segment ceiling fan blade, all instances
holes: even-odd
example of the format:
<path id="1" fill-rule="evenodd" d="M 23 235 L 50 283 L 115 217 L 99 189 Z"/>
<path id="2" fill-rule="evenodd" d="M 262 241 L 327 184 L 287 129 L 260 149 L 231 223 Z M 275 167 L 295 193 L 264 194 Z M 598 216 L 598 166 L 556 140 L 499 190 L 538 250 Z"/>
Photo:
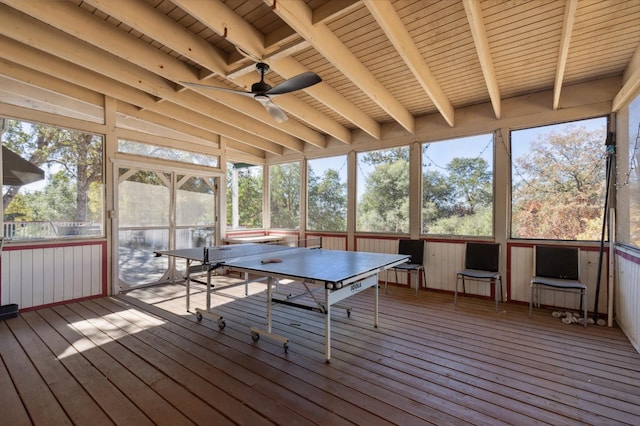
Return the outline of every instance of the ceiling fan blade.
<path id="1" fill-rule="evenodd" d="M 277 123 L 281 123 L 285 121 L 287 121 L 288 118 L 286 114 L 274 103 L 270 101 L 265 106 L 268 112 L 271 116 Z"/>
<path id="2" fill-rule="evenodd" d="M 270 99 L 267 95 L 258 95 L 254 98 L 262 104 L 273 119 L 278 123 L 282 123 L 288 119 L 287 115 L 274 103 Z"/>
<path id="3" fill-rule="evenodd" d="M 323 80 L 316 74 L 312 72 L 307 72 L 293 77 L 277 85 L 266 92 L 264 94 L 273 95 L 278 95 L 287 93 L 306 88 L 316 84 Z"/>
<path id="4" fill-rule="evenodd" d="M 197 88 L 204 89 L 222 91 L 230 93 L 238 94 L 246 96 L 253 97 L 254 95 L 253 93 L 240 90 L 237 90 L 218 86 L 214 86 L 197 83 L 195 83 L 180 81 L 179 83 L 187 87 Z"/>

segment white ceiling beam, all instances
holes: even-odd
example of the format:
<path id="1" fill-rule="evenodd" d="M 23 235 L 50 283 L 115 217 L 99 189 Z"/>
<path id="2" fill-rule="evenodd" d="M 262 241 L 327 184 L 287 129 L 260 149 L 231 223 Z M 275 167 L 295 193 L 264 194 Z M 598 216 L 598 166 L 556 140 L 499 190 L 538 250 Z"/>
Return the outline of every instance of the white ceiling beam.
<path id="1" fill-rule="evenodd" d="M 378 140 L 381 138 L 381 125 L 343 96 L 337 91 L 327 84 L 322 84 L 307 88 L 306 92 L 313 97 L 374 138 Z M 290 57 L 284 57 L 271 62 L 275 70 L 285 78 L 289 78 L 307 71 L 307 69 L 298 61 Z M 343 142 L 351 142 L 351 137 L 348 141 L 343 140 Z"/>
<path id="2" fill-rule="evenodd" d="M 58 58 L 49 53 L 31 47 L 0 35 L 0 52 L 22 66 L 48 74 L 61 79 L 129 103 L 158 113 L 166 116 L 168 120 L 177 119 L 206 130 L 216 129 L 216 133 L 221 134 L 268 152 L 278 155 L 282 155 L 284 147 L 271 141 L 256 136 L 210 117 L 192 111 L 169 102 L 157 103 L 155 98 L 150 94 L 134 89 L 123 83 L 108 78 Z M 2 19 L 3 13 L 0 13 L 0 28 L 3 27 Z"/>
<path id="3" fill-rule="evenodd" d="M 556 70 L 553 97 L 553 108 L 554 110 L 558 109 L 568 54 L 575 18 L 575 14 L 577 6 L 577 0 L 567 0 L 565 4 L 565 9 L 562 32 L 560 41 L 560 45 Z"/>
<path id="4" fill-rule="evenodd" d="M 104 12 L 126 23 L 152 38 L 163 37 L 167 33 L 182 32 L 182 36 L 165 41 L 169 47 L 186 56 L 191 55 L 198 58 L 220 56 L 219 52 L 202 39 L 185 31 L 180 25 L 147 5 L 136 0 L 127 3 L 125 8 L 122 3 L 110 1 L 88 0 L 97 7 L 104 7 Z M 100 28 L 99 34 L 83 34 L 84 40 L 110 52 L 122 52 L 121 57 L 148 70 L 175 82 L 194 80 L 193 70 L 181 62 L 176 60 L 156 49 L 152 49 L 140 43 L 135 47 L 136 41 L 107 23 L 95 21 L 91 24 Z M 214 101 L 257 120 L 263 124 L 256 123 L 254 129 L 256 134 L 287 146 L 288 133 L 291 137 L 305 141 L 321 148 L 326 146 L 325 136 L 293 120 L 279 124 L 275 122 L 262 105 L 250 98 L 212 90 L 190 89 Z M 78 25 L 83 18 L 80 10 L 69 3 L 62 14 L 67 17 L 61 30 L 66 31 Z M 246 120 L 242 120 L 236 112 L 219 119 L 236 126 L 240 120 L 244 127 Z M 109 48 L 120 39 L 122 44 L 131 44 L 128 48 L 114 50 Z M 206 66 L 215 66 L 210 60 L 200 63 Z M 223 86 L 219 83 L 212 81 L 206 83 L 215 86 Z M 212 69 L 217 73 L 225 73 L 226 69 Z M 142 56 L 140 50 L 146 50 L 146 57 Z M 60 9 L 60 5 L 54 5 L 52 9 Z M 72 18 L 76 18 L 73 23 L 68 23 Z M 197 55 L 189 52 L 198 51 Z M 288 148 L 296 149 L 293 145 Z"/>
<path id="5" fill-rule="evenodd" d="M 501 98 L 492 60 L 490 49 L 480 6 L 478 0 L 463 0 L 463 3 L 479 60 L 496 119 L 501 117 Z"/>
<path id="6" fill-rule="evenodd" d="M 430 98 L 438 110 L 450 126 L 454 127 L 454 109 L 441 87 L 426 64 L 421 54 L 397 13 L 394 7 L 391 3 L 377 0 L 365 0 L 364 3 L 369 11 L 376 20 L 422 87 Z"/>
<path id="7" fill-rule="evenodd" d="M 253 61 L 258 62 L 262 60 L 265 50 L 265 38 L 263 34 L 254 27 L 248 23 L 225 4 L 217 0 L 204 2 L 200 0 L 173 0 L 173 3 L 230 42 L 237 46 L 241 46 L 242 50 L 251 57 Z M 98 1 L 103 2 L 106 0 L 99 0 Z"/>
<path id="8" fill-rule="evenodd" d="M 265 61 L 268 52 L 264 44 L 264 36 L 247 22 L 239 16 L 225 4 L 219 1 L 204 3 L 199 0 L 174 0 L 175 3 L 196 18 L 224 37 L 238 48 L 245 52 L 256 61 Z M 275 103 L 291 114 L 345 143 L 351 143 L 351 134 L 349 130 L 323 114 L 318 114 L 318 111 L 294 97 L 278 97 Z M 320 83 L 304 90 L 331 108 L 333 103 L 337 103 L 341 100 L 330 96 L 330 91 L 335 97 L 344 98 L 330 89 L 327 84 Z M 271 71 L 278 72 L 285 80 L 301 73 L 310 71 L 301 66 L 297 70 L 303 69 L 298 73 L 294 74 L 284 72 L 277 67 L 278 61 L 270 60 Z M 238 77 L 234 80 L 247 88 L 256 81 L 255 74 Z"/>
<path id="9" fill-rule="evenodd" d="M 38 7 L 32 7 L 34 2 L 17 2 L 21 7 L 29 9 L 28 14 L 45 20 L 50 26 L 0 5 L 0 19 L 6 19 L 8 26 L 0 30 L 3 34 L 48 52 L 54 52 L 57 56 L 90 69 L 94 69 L 105 76 L 145 91 L 161 99 L 168 99 L 196 112 L 203 112 L 231 125 L 260 137 L 268 139 L 299 152 L 303 150 L 304 142 L 297 138 L 273 127 L 253 121 L 248 126 L 248 120 L 222 103 L 212 102 L 193 91 L 176 92 L 176 86 L 165 78 L 172 81 L 186 79 L 193 74 L 191 68 L 132 36 L 125 34 L 94 16 L 86 14 L 70 3 L 36 2 Z M 246 98 L 239 101 L 247 101 L 246 109 L 254 108 L 257 114 L 265 114 L 270 121 L 271 118 L 258 103 Z M 227 99 L 231 104 L 239 97 L 228 93 L 220 93 L 220 99 Z M 77 31 L 86 39 L 86 44 L 65 33 Z M 93 47 L 94 43 L 108 52 L 113 52 L 114 56 L 109 55 L 103 50 Z M 62 32 L 57 32 L 51 27 L 59 27 Z M 313 132 L 317 136 L 324 142 L 323 136 Z M 157 74 L 145 69 L 157 70 Z M 121 59 L 115 53 L 126 58 Z"/>
<path id="10" fill-rule="evenodd" d="M 211 60 L 205 61 L 206 57 L 220 57 L 221 53 L 204 40 L 193 34 L 184 30 L 182 26 L 145 3 L 138 0 L 133 0 L 124 5 L 118 2 L 99 0 L 87 0 L 95 7 L 156 40 L 161 39 L 163 44 L 188 57 L 193 57 L 200 64 L 207 67 L 216 66 Z M 262 105 L 250 98 L 204 89 L 198 89 L 190 87 L 189 89 L 232 108 L 241 113 L 256 119 L 269 126 L 321 148 L 326 147 L 326 138 L 322 135 L 306 126 L 293 120 L 288 120 L 283 123 L 276 123 Z M 319 129 L 324 130 L 323 121 L 332 124 L 337 124 L 333 121 L 316 113 L 311 117 L 312 125 Z M 298 109 L 302 110 L 306 107 L 305 103 L 293 97 L 291 102 L 293 105 L 292 110 Z M 225 77 L 230 70 L 225 64 L 225 68 L 211 68 L 215 73 Z M 214 11 L 216 15 L 220 9 L 208 3 L 199 2 L 209 12 Z M 166 76 L 163 68 L 156 68 L 152 66 L 148 70 Z M 127 59 L 144 67 L 144 63 L 136 62 L 137 55 L 128 55 Z M 174 34 L 180 32 L 180 37 L 166 37 L 165 33 Z M 203 83 L 220 86 L 218 82 L 208 81 Z M 263 126 L 259 131 L 264 135 L 268 133 Z M 221 31 L 232 31 L 227 24 Z M 186 81 L 194 81 L 193 76 L 181 80 Z M 116 30 L 105 26 L 104 31 Z M 74 5 L 68 5 L 72 8 L 77 9 Z M 176 61 L 168 57 L 168 61 Z"/>
<path id="11" fill-rule="evenodd" d="M 415 128 L 415 119 L 411 114 L 375 77 L 360 61 L 356 59 L 350 51 L 324 23 L 312 24 L 312 12 L 304 2 L 296 1 L 284 1 L 264 0 L 280 18 L 304 38 L 325 58 L 330 62 L 353 83 L 357 86 L 406 130 L 413 135 Z"/>
<path id="12" fill-rule="evenodd" d="M 152 38 L 157 42 L 179 52 L 186 57 L 219 75 L 223 76 L 231 70 L 224 54 L 202 38 L 195 36 L 184 28 L 144 2 L 123 2 L 108 0 L 87 0 L 85 2 Z M 18 3 L 13 0 L 2 1 L 12 5 Z M 80 38 L 80 34 L 73 34 Z M 168 20 L 172 24 L 167 24 Z"/>
<path id="13" fill-rule="evenodd" d="M 639 45 L 624 72 L 622 81 L 623 85 L 621 89 L 614 98 L 612 105 L 612 111 L 616 112 L 634 99 L 638 95 L 640 95 L 640 47 Z"/>
<path id="14" fill-rule="evenodd" d="M 360 0 L 342 0 L 340 1 L 329 1 L 313 10 L 312 21 L 313 25 L 335 19 L 348 14 L 353 10 L 359 6 Z"/>
<path id="15" fill-rule="evenodd" d="M 117 102 L 117 112 L 124 115 L 161 126 L 168 126 L 177 131 L 206 140 L 215 141 L 219 148 L 220 140 L 223 136 L 218 135 L 184 122 L 169 118 L 164 115 L 148 110 L 141 111 L 134 106 L 124 102 Z M 265 157 L 265 151 L 238 141 L 227 137 L 226 140 L 228 146 L 254 156 Z M 205 150 L 204 153 L 215 153 L 211 150 Z"/>

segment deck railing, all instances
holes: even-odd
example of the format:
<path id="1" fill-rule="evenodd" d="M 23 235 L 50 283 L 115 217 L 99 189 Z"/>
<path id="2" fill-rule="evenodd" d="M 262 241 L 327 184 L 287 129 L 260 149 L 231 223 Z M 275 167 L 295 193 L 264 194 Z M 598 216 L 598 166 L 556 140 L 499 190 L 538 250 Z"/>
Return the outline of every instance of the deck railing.
<path id="1" fill-rule="evenodd" d="M 64 222 L 42 221 L 23 222 L 20 221 L 16 222 L 4 222 L 3 229 L 3 236 L 9 240 L 26 240 L 49 239 L 65 237 L 82 236 L 99 236 L 103 234 L 102 225 L 91 222 Z"/>

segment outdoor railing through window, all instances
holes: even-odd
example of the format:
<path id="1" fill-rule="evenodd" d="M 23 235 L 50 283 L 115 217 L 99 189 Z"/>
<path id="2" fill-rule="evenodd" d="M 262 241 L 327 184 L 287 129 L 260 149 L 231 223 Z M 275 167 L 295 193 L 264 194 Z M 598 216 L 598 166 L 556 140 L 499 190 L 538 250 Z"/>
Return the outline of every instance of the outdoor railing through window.
<path id="1" fill-rule="evenodd" d="M 27 166 L 41 168 L 45 174 L 25 181 L 4 179 L 7 173 L 3 173 L 3 206 L 4 236 L 10 239 L 47 239 L 65 237 L 87 237 L 104 236 L 103 217 L 104 194 L 103 157 L 103 136 L 50 126 L 7 119 L 7 127 L 2 136 L 2 145 L 24 159 Z"/>

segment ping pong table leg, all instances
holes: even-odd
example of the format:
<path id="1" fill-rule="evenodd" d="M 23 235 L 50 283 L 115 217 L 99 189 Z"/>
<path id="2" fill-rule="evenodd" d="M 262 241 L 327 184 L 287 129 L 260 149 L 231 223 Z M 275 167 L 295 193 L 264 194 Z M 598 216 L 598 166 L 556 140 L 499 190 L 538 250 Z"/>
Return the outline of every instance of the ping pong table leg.
<path id="1" fill-rule="evenodd" d="M 186 280 L 186 309 L 188 313 L 190 309 L 190 270 L 191 260 L 187 258 L 186 263 L 186 273 L 187 271 Z"/>
<path id="2" fill-rule="evenodd" d="M 266 323 L 266 329 L 262 329 L 255 327 L 250 327 L 251 336 L 254 341 L 258 341 L 261 335 L 283 343 L 285 353 L 288 353 L 289 339 L 283 336 L 272 333 L 272 302 L 273 284 L 279 279 L 270 275 L 267 279 L 267 300 Z"/>
<path id="3" fill-rule="evenodd" d="M 377 285 L 373 285 L 374 289 L 374 327 L 377 328 L 378 326 L 378 322 L 379 300 L 379 285 L 375 284 Z M 379 274 L 375 274 L 376 282 L 377 283 L 379 278 Z M 388 268 L 387 270 L 387 276 L 388 274 Z"/>
<path id="4" fill-rule="evenodd" d="M 331 323 L 330 319 L 331 315 L 331 304 L 329 300 L 329 295 L 331 290 L 325 287 L 325 362 L 330 364 L 331 350 L 330 346 L 331 342 L 330 334 L 331 330 L 330 327 Z"/>

